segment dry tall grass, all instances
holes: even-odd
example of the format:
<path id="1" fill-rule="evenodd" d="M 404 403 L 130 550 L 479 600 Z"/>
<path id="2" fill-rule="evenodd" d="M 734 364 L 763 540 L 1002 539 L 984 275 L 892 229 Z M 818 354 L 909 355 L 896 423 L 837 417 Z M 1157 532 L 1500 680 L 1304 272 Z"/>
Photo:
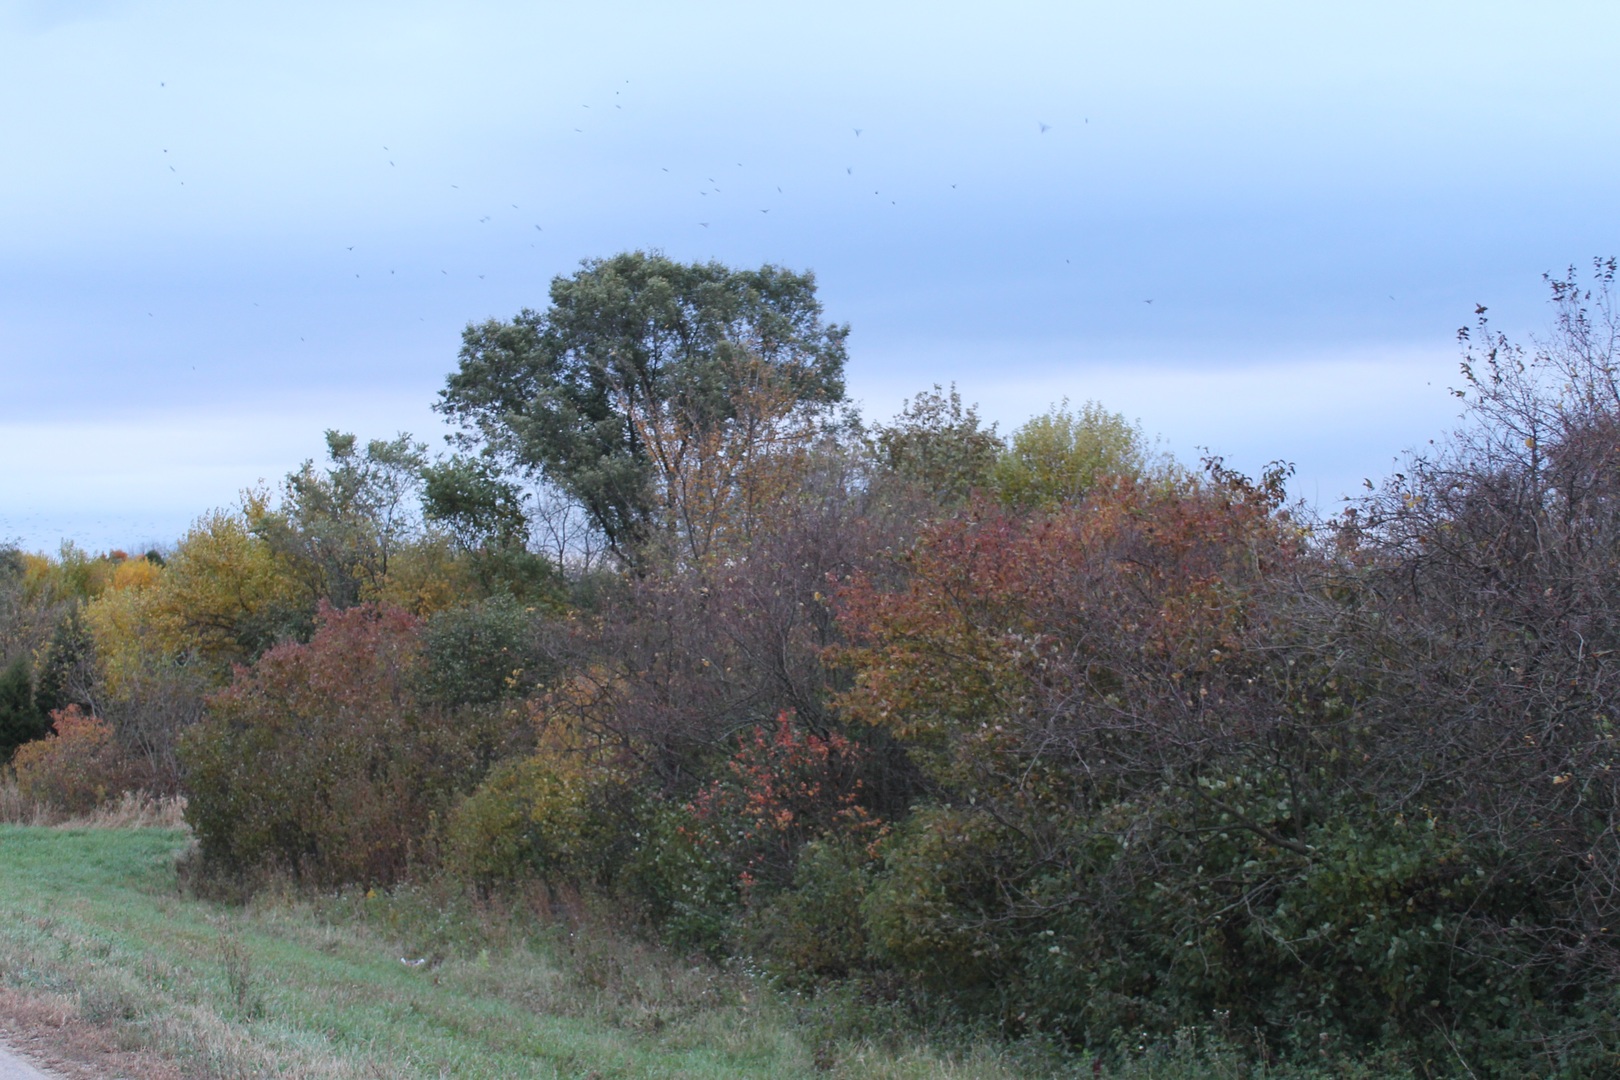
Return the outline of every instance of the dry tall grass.
<path id="1" fill-rule="evenodd" d="M 184 828 L 183 812 L 186 804 L 183 796 L 160 797 L 144 791 L 127 792 L 87 813 L 69 814 L 22 795 L 14 779 L 8 776 L 0 779 L 0 823 L 33 826 L 75 829 L 98 828 Z"/>

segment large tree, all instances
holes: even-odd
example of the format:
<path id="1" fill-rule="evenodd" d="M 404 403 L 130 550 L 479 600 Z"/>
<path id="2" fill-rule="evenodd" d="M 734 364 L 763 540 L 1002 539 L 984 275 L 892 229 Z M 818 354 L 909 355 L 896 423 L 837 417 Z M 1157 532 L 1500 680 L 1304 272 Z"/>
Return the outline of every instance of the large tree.
<path id="1" fill-rule="evenodd" d="M 735 270 L 717 262 L 681 264 L 656 253 L 632 252 L 585 262 L 575 275 L 553 279 L 547 311 L 525 310 L 511 320 L 470 325 L 465 332 L 458 370 L 449 377 L 437 408 L 463 425 L 468 439 L 521 469 L 546 477 L 584 507 L 616 553 L 632 560 L 649 537 L 660 511 L 661 463 L 647 433 L 674 425 L 699 435 L 717 431 L 736 420 L 738 402 L 764 378 L 808 406 L 843 400 L 846 326 L 825 324 L 812 277 L 767 264 L 756 270 Z"/>

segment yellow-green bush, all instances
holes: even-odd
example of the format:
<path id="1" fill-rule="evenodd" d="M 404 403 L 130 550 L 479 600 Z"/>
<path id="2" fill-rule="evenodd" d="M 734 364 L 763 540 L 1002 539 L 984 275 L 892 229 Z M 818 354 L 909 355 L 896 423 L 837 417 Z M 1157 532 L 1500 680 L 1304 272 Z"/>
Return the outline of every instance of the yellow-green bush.
<path id="1" fill-rule="evenodd" d="M 611 766 L 591 765 L 549 746 L 533 756 L 501 764 L 452 814 L 446 826 L 445 862 L 453 871 L 482 884 L 530 879 L 584 881 L 605 884 L 623 863 L 634 843 L 639 803 L 627 773 Z"/>

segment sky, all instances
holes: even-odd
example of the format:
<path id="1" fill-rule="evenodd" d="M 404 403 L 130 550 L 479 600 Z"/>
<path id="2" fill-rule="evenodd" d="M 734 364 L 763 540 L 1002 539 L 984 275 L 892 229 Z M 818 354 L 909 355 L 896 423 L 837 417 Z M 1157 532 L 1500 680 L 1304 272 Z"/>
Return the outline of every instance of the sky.
<path id="1" fill-rule="evenodd" d="M 67 538 L 91 550 L 173 543 L 198 516 L 319 456 L 328 427 L 375 439 L 406 431 L 438 447 L 447 429 L 431 408 L 469 323 L 545 307 L 550 279 L 623 249 L 815 271 L 827 318 L 851 324 L 848 388 L 869 419 L 888 419 L 916 391 L 951 383 L 1004 433 L 1057 402 L 1096 400 L 1136 421 L 1186 462 L 1211 452 L 1252 473 L 1276 458 L 1295 463 L 1294 493 L 1327 511 L 1456 421 L 1457 331 L 1483 302 L 1499 328 L 1523 339 L 1548 326 L 1544 274 L 1620 251 L 1620 98 L 1611 85 L 1620 15 L 1616 4 L 1368 3 L 681 3 L 244 3 L 0 0 L 0 540 L 49 551 Z"/>

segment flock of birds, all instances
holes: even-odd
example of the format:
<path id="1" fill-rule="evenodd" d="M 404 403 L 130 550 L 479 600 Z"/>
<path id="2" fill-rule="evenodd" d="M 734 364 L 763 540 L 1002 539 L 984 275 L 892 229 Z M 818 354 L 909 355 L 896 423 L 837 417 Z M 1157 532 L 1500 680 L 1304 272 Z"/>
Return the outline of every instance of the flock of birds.
<path id="1" fill-rule="evenodd" d="M 734 189 L 729 179 L 723 187 L 717 174 L 712 169 L 699 171 L 704 183 L 696 188 L 696 196 L 720 204 L 730 197 L 741 193 Z M 185 186 L 185 178 L 169 148 L 161 148 L 162 161 L 178 185 Z M 388 145 L 380 144 L 388 169 L 399 169 L 401 156 Z M 613 111 L 624 111 L 624 88 L 614 90 Z M 857 167 L 853 164 L 843 165 L 844 177 L 852 184 L 857 182 Z M 694 227 L 709 230 L 719 222 L 711 213 L 706 220 L 696 220 Z M 1053 129 L 1053 125 L 1043 121 L 1036 121 L 1035 129 L 1036 136 L 1044 136 Z M 484 213 L 472 220 L 478 225 L 489 225 L 496 219 L 493 213 Z M 783 205 L 773 206 L 757 206 L 753 207 L 762 216 L 770 215 L 773 209 L 783 209 Z M 678 175 L 669 166 L 659 165 L 659 171 L 674 180 Z M 852 139 L 860 140 L 867 129 L 860 127 L 851 127 Z M 784 201 L 788 195 L 781 184 L 772 184 L 776 195 Z M 880 200 L 884 197 L 884 189 L 880 186 L 872 188 L 872 195 Z M 573 133 L 584 135 L 590 132 L 590 127 L 572 126 Z M 343 243 L 342 247 L 351 257 L 359 245 Z M 537 233 L 545 233 L 544 225 L 531 220 L 532 230 Z M 898 206 L 901 200 L 892 192 L 888 200 L 892 206 Z M 439 267 L 439 274 L 444 277 L 452 277 L 449 268 Z M 506 202 L 512 211 L 521 211 L 520 203 Z M 356 280 L 362 278 L 362 272 L 351 268 L 350 272 Z M 454 191 L 463 191 L 461 184 L 451 183 L 448 188 Z M 487 278 L 486 272 L 470 275 L 481 281 Z M 388 275 L 398 277 L 398 268 L 388 268 Z M 949 190 L 958 190 L 959 182 L 948 183 Z M 745 169 L 744 162 L 735 162 L 735 169 Z M 163 80 L 158 83 L 160 89 L 167 89 L 167 81 Z M 581 109 L 592 110 L 591 104 L 581 104 Z M 597 113 L 608 111 L 598 108 Z M 623 86 L 631 85 L 627 79 Z M 530 247 L 539 246 L 531 242 Z"/>

